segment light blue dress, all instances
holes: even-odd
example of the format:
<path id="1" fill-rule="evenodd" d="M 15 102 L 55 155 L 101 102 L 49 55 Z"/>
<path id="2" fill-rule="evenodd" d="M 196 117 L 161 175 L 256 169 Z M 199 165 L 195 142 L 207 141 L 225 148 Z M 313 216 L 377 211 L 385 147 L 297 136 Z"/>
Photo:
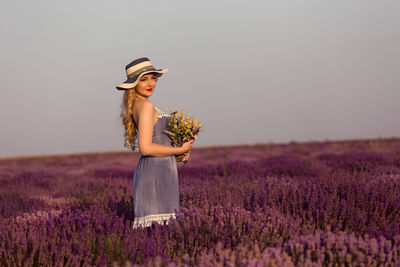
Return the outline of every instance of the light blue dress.
<path id="1" fill-rule="evenodd" d="M 152 222 L 155 221 L 161 224 L 168 224 L 170 218 L 176 218 L 175 215 L 179 210 L 179 190 L 177 166 L 175 155 L 165 156 L 147 156 L 141 155 L 139 159 L 134 173 L 133 190 L 134 217 L 133 228 L 152 226 Z M 166 128 L 171 116 L 163 112 L 156 107 L 158 114 L 158 119 L 154 126 L 152 141 L 154 143 L 174 147 L 172 140 L 164 131 Z"/>

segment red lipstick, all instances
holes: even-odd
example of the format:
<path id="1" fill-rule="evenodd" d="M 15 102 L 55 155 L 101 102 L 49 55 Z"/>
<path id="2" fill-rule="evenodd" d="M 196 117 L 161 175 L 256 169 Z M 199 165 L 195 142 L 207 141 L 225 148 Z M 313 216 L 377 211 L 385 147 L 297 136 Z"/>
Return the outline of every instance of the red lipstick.
<path id="1" fill-rule="evenodd" d="M 152 91 L 152 88 L 148 89 L 145 89 L 150 92 Z"/>

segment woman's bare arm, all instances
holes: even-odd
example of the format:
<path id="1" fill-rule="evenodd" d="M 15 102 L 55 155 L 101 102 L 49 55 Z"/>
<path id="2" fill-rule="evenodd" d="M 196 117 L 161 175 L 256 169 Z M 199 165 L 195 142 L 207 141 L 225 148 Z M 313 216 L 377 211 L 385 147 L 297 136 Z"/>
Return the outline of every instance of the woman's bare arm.
<path id="1" fill-rule="evenodd" d="M 154 105 L 151 101 L 146 101 L 141 105 L 139 112 L 139 124 L 138 126 L 139 132 L 138 136 L 139 148 L 142 154 L 143 155 L 156 156 L 160 156 L 179 155 L 184 153 L 183 148 L 181 147 L 171 147 L 155 143 L 152 142 L 154 124 L 153 119 L 154 121 Z"/>

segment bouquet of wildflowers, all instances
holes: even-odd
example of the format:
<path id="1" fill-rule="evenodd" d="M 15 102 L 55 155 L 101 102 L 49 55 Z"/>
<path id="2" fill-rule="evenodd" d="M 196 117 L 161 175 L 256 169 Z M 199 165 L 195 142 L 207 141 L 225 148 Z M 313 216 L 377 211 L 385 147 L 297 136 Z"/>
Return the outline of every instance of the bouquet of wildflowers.
<path id="1" fill-rule="evenodd" d="M 202 129 L 202 124 L 197 120 L 193 117 L 187 114 L 184 115 L 184 109 L 180 113 L 176 110 L 173 110 L 170 114 L 170 118 L 169 123 L 165 131 L 170 137 L 173 141 L 174 145 L 178 147 L 182 146 L 184 143 L 193 139 L 196 139 L 198 134 Z M 185 164 L 188 162 L 185 159 L 185 154 L 180 155 L 176 155 L 177 161 L 181 161 Z"/>

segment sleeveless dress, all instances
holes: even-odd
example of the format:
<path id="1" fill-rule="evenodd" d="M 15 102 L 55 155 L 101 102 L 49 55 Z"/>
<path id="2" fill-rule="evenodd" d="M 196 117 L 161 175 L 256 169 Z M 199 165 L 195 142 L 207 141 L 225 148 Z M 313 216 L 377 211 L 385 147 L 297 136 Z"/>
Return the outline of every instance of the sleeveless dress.
<path id="1" fill-rule="evenodd" d="M 141 155 L 139 159 L 134 173 L 133 192 L 134 215 L 133 228 L 144 227 L 151 226 L 152 222 L 155 221 L 161 224 L 168 224 L 169 219 L 176 218 L 175 215 L 179 210 L 179 190 L 177 166 L 176 159 L 174 155 L 160 157 L 160 156 Z M 171 116 L 167 114 L 155 107 L 158 113 L 158 119 L 154 126 L 152 141 L 154 143 L 174 147 L 172 140 L 164 131 L 166 128 Z"/>

